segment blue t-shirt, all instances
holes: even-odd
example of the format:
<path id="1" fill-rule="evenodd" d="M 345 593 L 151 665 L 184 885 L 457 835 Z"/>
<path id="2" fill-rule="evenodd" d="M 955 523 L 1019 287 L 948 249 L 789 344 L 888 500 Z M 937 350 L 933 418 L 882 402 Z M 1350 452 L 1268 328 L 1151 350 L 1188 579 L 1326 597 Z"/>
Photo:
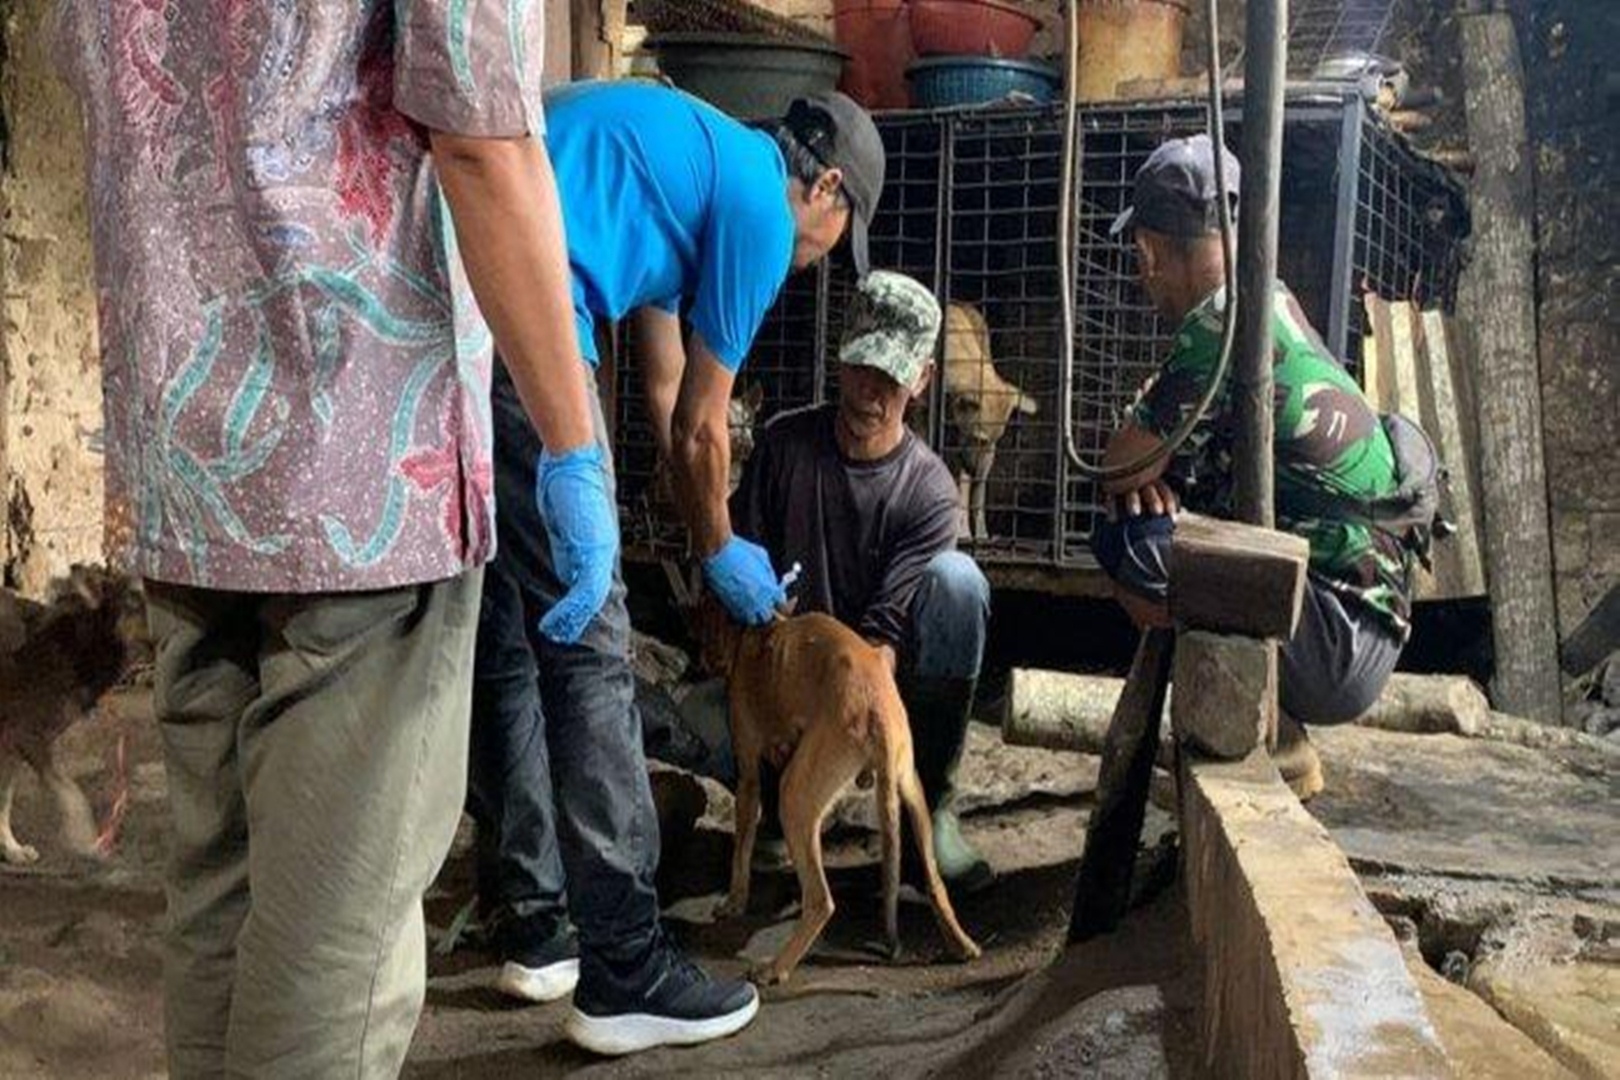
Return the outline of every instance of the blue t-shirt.
<path id="1" fill-rule="evenodd" d="M 641 82 L 575 84 L 546 95 L 547 142 L 557 179 L 573 276 L 574 303 L 582 352 L 595 365 L 593 316 L 617 320 L 635 308 L 654 305 L 668 311 L 681 310 L 717 357 L 734 372 L 739 368 L 790 270 L 796 226 L 786 198 L 787 168 L 774 140 L 682 92 Z"/>

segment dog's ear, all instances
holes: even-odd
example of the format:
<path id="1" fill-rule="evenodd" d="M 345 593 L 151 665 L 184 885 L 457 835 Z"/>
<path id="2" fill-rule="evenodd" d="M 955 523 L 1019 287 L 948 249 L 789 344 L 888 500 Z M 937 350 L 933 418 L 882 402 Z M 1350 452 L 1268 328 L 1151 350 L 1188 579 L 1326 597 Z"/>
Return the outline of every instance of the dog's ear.
<path id="1" fill-rule="evenodd" d="M 63 595 L 75 597 L 91 608 L 99 608 L 104 600 L 105 587 L 107 583 L 105 572 L 95 567 L 84 564 L 76 564 L 71 567 Z"/>
<path id="2" fill-rule="evenodd" d="M 742 396 L 743 403 L 751 415 L 757 415 L 764 403 L 764 388 L 763 383 L 755 382 L 745 390 Z"/>

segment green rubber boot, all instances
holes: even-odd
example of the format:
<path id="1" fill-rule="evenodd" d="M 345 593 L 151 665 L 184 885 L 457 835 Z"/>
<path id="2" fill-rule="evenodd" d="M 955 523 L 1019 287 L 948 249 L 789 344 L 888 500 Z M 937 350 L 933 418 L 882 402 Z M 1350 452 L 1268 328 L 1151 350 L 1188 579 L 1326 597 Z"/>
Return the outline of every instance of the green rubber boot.
<path id="1" fill-rule="evenodd" d="M 994 882 L 994 873 L 988 862 L 964 837 L 954 805 L 955 777 L 963 753 L 977 679 L 911 677 L 902 690 L 913 735 L 915 763 L 932 816 L 933 848 L 942 879 L 953 892 L 973 893 Z M 922 880 L 920 864 L 913 853 L 916 847 L 908 840 L 904 848 L 908 883 Z"/>

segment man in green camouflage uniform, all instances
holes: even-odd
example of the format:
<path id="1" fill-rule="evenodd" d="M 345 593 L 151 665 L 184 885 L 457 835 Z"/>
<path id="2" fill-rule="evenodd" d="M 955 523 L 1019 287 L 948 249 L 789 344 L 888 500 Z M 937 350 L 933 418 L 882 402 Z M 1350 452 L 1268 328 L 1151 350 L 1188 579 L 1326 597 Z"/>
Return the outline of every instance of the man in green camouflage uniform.
<path id="1" fill-rule="evenodd" d="M 1278 765 L 1303 798 L 1321 789 L 1320 766 L 1298 725 L 1341 723 L 1357 717 L 1378 698 L 1410 630 L 1410 557 L 1395 536 L 1330 508 L 1387 496 L 1399 486 L 1395 455 L 1379 417 L 1309 324 L 1291 293 L 1280 282 L 1273 298 L 1276 525 L 1310 543 L 1309 586 L 1299 628 L 1279 651 L 1282 724 Z M 1114 223 L 1114 234 L 1132 228 L 1143 286 L 1163 316 L 1180 322 L 1172 352 L 1130 410 L 1129 422 L 1109 440 L 1109 464 L 1135 462 L 1163 442 L 1200 400 L 1217 369 L 1225 297 L 1212 146 L 1205 136 L 1159 146 L 1136 176 L 1134 204 Z M 1174 514 L 1180 505 L 1215 517 L 1234 518 L 1232 463 L 1236 416 L 1230 377 L 1202 421 L 1176 456 L 1104 488 L 1114 501 L 1112 520 L 1098 531 L 1093 546 L 1127 610 L 1143 624 L 1164 622 L 1168 558 Z M 1236 159 L 1222 149 L 1229 191 L 1235 197 L 1240 181 Z"/>

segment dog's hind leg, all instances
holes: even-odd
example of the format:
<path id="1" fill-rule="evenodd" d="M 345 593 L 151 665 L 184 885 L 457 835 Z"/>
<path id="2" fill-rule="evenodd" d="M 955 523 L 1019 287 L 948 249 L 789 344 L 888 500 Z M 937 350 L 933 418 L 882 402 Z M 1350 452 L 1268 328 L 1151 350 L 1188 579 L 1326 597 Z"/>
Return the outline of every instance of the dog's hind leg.
<path id="1" fill-rule="evenodd" d="M 61 820 L 61 833 L 65 847 L 75 855 L 97 859 L 101 854 L 97 846 L 97 828 L 92 808 L 82 789 L 60 766 L 55 759 L 51 746 L 46 745 L 38 763 L 41 779 L 56 801 Z"/>
<path id="2" fill-rule="evenodd" d="M 960 959 L 976 959 L 981 953 L 980 947 L 962 930 L 938 870 L 933 848 L 931 816 L 913 763 L 908 757 L 902 762 L 898 780 L 899 794 L 905 804 L 912 823 L 912 832 L 925 873 L 929 897 L 942 932 Z"/>
<path id="3" fill-rule="evenodd" d="M 845 731 L 830 723 L 813 726 L 804 736 L 789 762 L 782 784 L 781 814 L 785 837 L 800 884 L 802 912 L 793 933 L 777 957 L 754 977 L 764 986 L 785 981 L 812 946 L 833 914 L 834 904 L 824 871 L 820 831 L 826 814 L 836 798 L 859 773 L 866 763 L 866 752 Z"/>
<path id="4" fill-rule="evenodd" d="M 746 746 L 738 761 L 739 777 L 734 806 L 734 846 L 730 884 L 727 897 L 715 909 L 716 918 L 730 918 L 745 915 L 749 900 L 751 881 L 751 863 L 760 813 L 760 762 L 756 749 Z"/>
<path id="5" fill-rule="evenodd" d="M 884 941 L 889 959 L 898 961 L 901 951 L 898 914 L 901 857 L 900 846 L 900 798 L 898 785 L 889 764 L 885 763 L 879 770 L 876 797 L 879 816 L 882 854 L 882 897 L 884 916 Z"/>
<path id="6" fill-rule="evenodd" d="M 12 750 L 0 750 L 0 860 L 11 864 L 26 865 L 37 861 L 39 857 L 38 851 L 32 846 L 20 843 L 12 830 L 11 813 L 16 782 L 23 765 L 22 759 Z"/>

